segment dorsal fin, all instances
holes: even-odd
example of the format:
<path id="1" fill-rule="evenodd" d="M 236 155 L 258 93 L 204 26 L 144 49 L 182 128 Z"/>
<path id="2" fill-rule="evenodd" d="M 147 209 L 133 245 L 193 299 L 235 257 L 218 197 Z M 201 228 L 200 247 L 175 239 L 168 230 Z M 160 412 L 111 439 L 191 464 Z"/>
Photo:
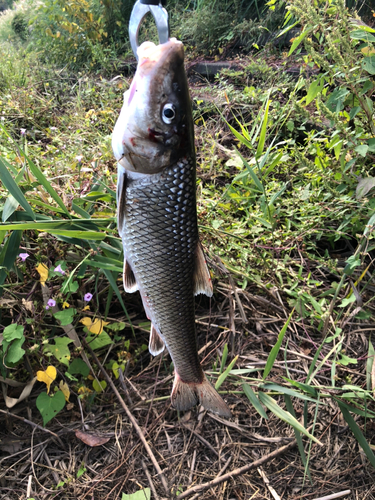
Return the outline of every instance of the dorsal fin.
<path id="1" fill-rule="evenodd" d="M 124 266 L 123 277 L 124 288 L 127 293 L 132 293 L 138 290 L 138 287 L 135 276 L 129 264 L 125 258 L 124 262 Z"/>
<path id="2" fill-rule="evenodd" d="M 150 336 L 149 345 L 149 351 L 153 356 L 157 356 L 159 354 L 164 350 L 165 346 L 164 342 L 160 335 L 157 331 L 153 324 L 151 324 Z"/>
<path id="3" fill-rule="evenodd" d="M 210 297 L 212 296 L 213 292 L 212 282 L 205 258 L 201 244 L 198 242 L 197 248 L 197 252 L 195 265 L 194 278 L 194 294 L 204 294 Z"/>

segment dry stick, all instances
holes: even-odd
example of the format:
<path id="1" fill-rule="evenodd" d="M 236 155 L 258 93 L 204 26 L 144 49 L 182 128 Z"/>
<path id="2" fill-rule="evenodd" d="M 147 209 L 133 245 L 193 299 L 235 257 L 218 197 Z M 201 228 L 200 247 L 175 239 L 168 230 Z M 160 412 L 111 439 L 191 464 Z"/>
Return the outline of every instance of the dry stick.
<path id="1" fill-rule="evenodd" d="M 292 441 L 292 442 L 276 450 L 265 456 L 260 459 L 240 468 L 235 469 L 228 473 L 216 478 L 213 480 L 193 487 L 178 495 L 178 499 L 181 500 L 195 493 L 200 492 L 207 489 L 215 486 L 227 480 L 240 475 L 244 474 L 252 469 L 256 468 L 265 463 L 282 454 L 297 445 L 296 439 Z"/>
<path id="2" fill-rule="evenodd" d="M 147 478 L 155 500 L 159 500 L 159 497 L 157 493 L 154 485 L 152 479 L 150 472 L 148 470 L 146 465 L 144 461 L 142 459 L 142 462 L 141 462 L 143 470 L 146 475 Z"/>
<path id="3" fill-rule="evenodd" d="M 61 439 L 58 435 L 51 431 L 27 419 L 15 414 L 11 413 L 11 412 L 0 409 L 0 412 L 6 415 L 8 415 L 17 419 L 21 420 L 25 423 L 37 428 L 42 431 L 50 434 L 58 440 L 58 441 L 64 450 L 65 446 Z"/>
<path id="4" fill-rule="evenodd" d="M 326 496 L 317 498 L 313 500 L 333 500 L 339 498 L 341 498 L 350 494 L 351 492 L 351 490 L 346 490 L 344 491 Z"/>
<path id="5" fill-rule="evenodd" d="M 167 495 L 169 496 L 170 492 L 167 481 L 149 445 L 146 440 L 142 431 L 135 418 L 132 414 L 119 393 L 112 380 L 108 375 L 104 368 L 91 348 L 84 340 L 85 347 L 87 347 L 97 365 L 100 369 L 105 378 L 111 387 L 117 398 L 127 415 L 134 427 L 148 454 L 160 478 Z"/>

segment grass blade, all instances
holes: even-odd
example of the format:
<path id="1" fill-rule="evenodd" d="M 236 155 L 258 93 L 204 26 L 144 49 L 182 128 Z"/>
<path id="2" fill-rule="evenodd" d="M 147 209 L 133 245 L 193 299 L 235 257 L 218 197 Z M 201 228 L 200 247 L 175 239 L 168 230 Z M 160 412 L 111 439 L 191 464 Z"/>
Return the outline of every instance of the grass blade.
<path id="1" fill-rule="evenodd" d="M 44 175 L 39 169 L 25 153 L 23 153 L 28 163 L 29 168 L 32 173 L 52 198 L 70 219 L 71 216 L 69 211 L 62 200 L 58 195 L 47 179 Z"/>
<path id="2" fill-rule="evenodd" d="M 308 476 L 311 483 L 312 485 L 312 480 L 308 464 L 307 458 L 305 453 L 301 436 L 300 432 L 299 432 L 294 428 L 294 432 L 298 447 L 302 462 L 305 468 L 305 470 Z M 295 418 L 296 418 L 293 405 L 291 401 L 291 399 L 289 395 L 285 394 L 284 398 L 288 412 Z"/>
<path id="3" fill-rule="evenodd" d="M 264 409 L 261 404 L 256 395 L 250 386 L 250 385 L 244 383 L 242 386 L 244 392 L 255 409 L 264 419 L 268 419 L 268 417 Z"/>
<path id="4" fill-rule="evenodd" d="M 0 266 L 4 268 L 0 270 L 0 295 L 2 291 L 2 286 L 7 276 L 6 270 L 10 271 L 18 255 L 20 242 L 22 237 L 22 231 L 13 231 L 7 240 L 0 254 Z"/>
<path id="5" fill-rule="evenodd" d="M 361 447 L 372 465 L 375 469 L 375 456 L 372 451 L 366 439 L 362 433 L 359 427 L 345 405 L 344 405 L 338 400 L 338 404 L 345 420 L 353 433 L 358 443 Z"/>
<path id="6" fill-rule="evenodd" d="M 266 135 L 266 131 L 268 120 L 268 115 L 270 103 L 271 102 L 268 96 L 265 108 L 265 111 L 262 123 L 261 131 L 260 133 L 258 145 L 256 153 L 256 158 L 259 158 L 263 152 L 265 141 Z"/>
<path id="7" fill-rule="evenodd" d="M 273 413 L 280 419 L 292 426 L 296 430 L 302 433 L 312 440 L 316 443 L 322 446 L 322 444 L 317 438 L 310 434 L 300 422 L 288 412 L 282 409 L 276 402 L 276 401 L 267 394 L 259 391 L 259 398 L 262 403 Z"/>
<path id="8" fill-rule="evenodd" d="M 261 384 L 259 387 L 265 390 L 270 391 L 275 391 L 280 393 L 286 395 L 308 401 L 312 402 L 316 402 L 316 400 L 306 395 L 292 389 L 286 388 L 280 385 L 273 383 L 264 383 L 266 384 Z"/>
<path id="9" fill-rule="evenodd" d="M 367 390 L 371 390 L 371 388 L 375 389 L 373 386 L 372 381 L 372 372 L 374 364 L 375 351 L 372 343 L 370 339 L 369 338 L 369 343 L 367 360 L 366 365 L 366 386 Z"/>
<path id="10" fill-rule="evenodd" d="M 215 388 L 217 391 L 224 382 L 227 377 L 235 364 L 238 358 L 238 354 L 232 361 L 224 372 L 219 376 L 217 381 L 215 385 Z"/>
<path id="11" fill-rule="evenodd" d="M 9 172 L 7 168 L 7 163 L 4 159 L 0 158 L 0 179 L 5 187 L 9 192 L 25 210 L 34 221 L 35 219 L 35 215 L 32 209 L 21 190 Z"/>
<path id="12" fill-rule="evenodd" d="M 289 316 L 278 337 L 278 339 L 276 343 L 272 349 L 268 357 L 265 368 L 263 374 L 263 380 L 267 377 L 271 370 L 275 361 L 279 351 L 285 334 L 290 321 L 293 314 L 294 313 L 294 309 L 293 309 Z"/>

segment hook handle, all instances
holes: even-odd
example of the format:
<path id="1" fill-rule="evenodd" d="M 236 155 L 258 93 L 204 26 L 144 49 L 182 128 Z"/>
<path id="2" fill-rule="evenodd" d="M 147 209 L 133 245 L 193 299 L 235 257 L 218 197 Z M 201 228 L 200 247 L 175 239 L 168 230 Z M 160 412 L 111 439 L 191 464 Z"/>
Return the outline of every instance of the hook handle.
<path id="1" fill-rule="evenodd" d="M 169 26 L 168 13 L 163 6 L 165 4 L 165 0 L 137 0 L 134 6 L 130 17 L 129 26 L 129 37 L 133 53 L 138 61 L 137 49 L 139 45 L 138 40 L 139 29 L 145 16 L 150 12 L 154 18 L 157 28 L 160 44 L 168 42 L 169 36 Z"/>

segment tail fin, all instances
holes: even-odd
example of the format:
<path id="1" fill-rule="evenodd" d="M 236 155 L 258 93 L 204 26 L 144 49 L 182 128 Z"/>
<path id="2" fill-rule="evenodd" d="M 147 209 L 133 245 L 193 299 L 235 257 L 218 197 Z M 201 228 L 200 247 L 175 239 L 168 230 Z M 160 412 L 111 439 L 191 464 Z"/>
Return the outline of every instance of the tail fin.
<path id="1" fill-rule="evenodd" d="M 199 402 L 205 409 L 224 417 L 231 418 L 231 413 L 225 402 L 210 383 L 204 375 L 203 383 L 186 383 L 182 381 L 176 372 L 171 396 L 172 404 L 178 411 L 185 411 L 196 405 Z"/>

